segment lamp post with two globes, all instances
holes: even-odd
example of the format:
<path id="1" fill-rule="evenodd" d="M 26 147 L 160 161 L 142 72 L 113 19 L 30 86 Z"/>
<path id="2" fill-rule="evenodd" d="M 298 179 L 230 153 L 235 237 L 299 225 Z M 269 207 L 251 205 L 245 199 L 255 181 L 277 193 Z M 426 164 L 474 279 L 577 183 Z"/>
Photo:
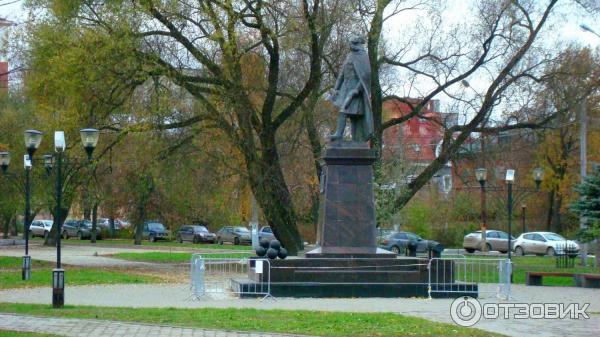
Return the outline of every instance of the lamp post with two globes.
<path id="1" fill-rule="evenodd" d="M 63 131 L 55 131 L 54 144 L 56 164 L 56 206 L 54 220 L 57 225 L 56 238 L 57 256 L 56 267 L 53 271 L 52 283 L 53 289 L 52 303 L 54 308 L 62 308 L 64 305 L 64 284 L 65 272 L 61 264 L 61 246 L 62 220 L 63 216 L 62 207 L 62 188 L 63 190 L 62 171 L 63 159 L 66 149 L 66 143 L 65 136 Z M 99 130 L 88 128 L 80 130 L 81 141 L 87 155 L 87 163 L 91 162 L 93 153 L 97 145 L 99 137 Z"/>

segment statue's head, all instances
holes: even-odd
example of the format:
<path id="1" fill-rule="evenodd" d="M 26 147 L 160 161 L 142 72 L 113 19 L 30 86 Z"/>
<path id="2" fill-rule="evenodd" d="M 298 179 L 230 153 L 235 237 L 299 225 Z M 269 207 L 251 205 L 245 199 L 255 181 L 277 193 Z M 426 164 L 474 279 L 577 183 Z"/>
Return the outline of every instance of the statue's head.
<path id="1" fill-rule="evenodd" d="M 366 43 L 365 38 L 359 35 L 352 35 L 349 39 L 349 41 L 350 49 L 354 51 L 362 50 L 363 49 L 363 45 Z"/>

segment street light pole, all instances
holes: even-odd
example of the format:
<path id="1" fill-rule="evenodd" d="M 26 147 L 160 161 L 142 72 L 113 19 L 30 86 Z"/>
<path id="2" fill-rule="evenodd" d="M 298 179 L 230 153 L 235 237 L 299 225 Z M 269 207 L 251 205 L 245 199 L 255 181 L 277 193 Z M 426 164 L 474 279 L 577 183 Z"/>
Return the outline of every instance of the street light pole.
<path id="1" fill-rule="evenodd" d="M 53 296 L 52 298 L 53 308 L 60 308 L 64 307 L 64 284 L 65 272 L 61 265 L 61 241 L 62 227 L 61 223 L 62 213 L 62 166 L 63 156 L 66 149 L 66 143 L 63 131 L 56 131 L 55 136 L 56 168 L 56 201 L 55 222 L 57 222 L 56 242 L 57 252 L 56 269 L 53 270 Z M 88 165 L 91 161 L 93 152 L 97 144 L 99 135 L 99 130 L 95 129 L 82 129 L 80 132 L 82 142 L 88 157 Z"/>
<path id="2" fill-rule="evenodd" d="M 27 155 L 24 156 L 25 180 L 25 203 L 24 226 L 23 225 L 25 240 L 25 256 L 23 256 L 22 267 L 22 280 L 29 280 L 31 276 L 31 259 L 29 255 L 29 234 L 31 219 L 30 203 L 31 189 L 30 172 L 32 168 L 33 156 L 40 144 L 42 139 L 42 132 L 35 130 L 26 130 L 24 133 L 24 138 Z"/>
<path id="3" fill-rule="evenodd" d="M 526 231 L 526 218 L 525 214 L 526 210 L 526 205 L 524 204 L 521 205 L 522 210 L 522 214 L 521 212 L 522 218 L 522 233 L 525 233 Z"/>
<path id="4" fill-rule="evenodd" d="M 486 238 L 487 217 L 486 210 L 486 194 L 485 185 L 487 176 L 487 172 L 485 168 L 478 168 L 476 171 L 476 178 L 480 184 L 481 190 L 480 196 L 481 216 L 481 242 L 482 246 L 481 248 L 482 252 L 488 252 Z"/>
<path id="5" fill-rule="evenodd" d="M 580 181 L 583 183 L 587 174 L 587 106 L 586 97 L 584 97 L 580 103 L 579 107 L 580 111 L 580 174 Z M 587 265 L 587 261 L 588 245 L 584 241 L 581 245 L 580 255 L 582 267 Z M 580 24 L 580 28 L 584 31 L 588 32 L 600 38 L 600 35 L 591 28 L 584 24 Z M 584 229 L 586 227 L 584 218 L 580 216 L 580 229 Z"/>
<path id="6" fill-rule="evenodd" d="M 29 155 L 24 155 L 25 177 L 25 204 L 24 223 L 25 251 L 25 256 L 23 256 L 22 267 L 22 280 L 29 280 L 31 276 L 31 259 L 30 259 L 28 246 L 29 242 L 30 216 L 30 202 L 31 190 L 30 173 L 32 164 Z"/>
<path id="7" fill-rule="evenodd" d="M 586 100 L 587 99 L 583 98 L 579 105 L 580 115 L 580 179 L 581 183 L 584 183 L 587 173 L 587 107 Z M 588 245 L 584 242 L 582 244 L 580 258 L 581 256 L 581 265 L 586 267 L 587 263 L 587 251 Z M 580 229 L 584 229 L 586 225 L 584 217 L 580 216 Z"/>
<path id="8" fill-rule="evenodd" d="M 66 148 L 64 132 L 58 130 L 55 134 L 55 147 L 57 167 L 56 170 L 56 198 L 55 221 L 57 225 L 56 238 L 56 249 L 57 254 L 56 267 L 53 271 L 52 283 L 53 287 L 52 302 L 53 308 L 60 308 L 64 307 L 64 270 L 61 266 L 61 242 L 62 226 L 61 226 L 62 210 L 62 155 Z"/>
<path id="9" fill-rule="evenodd" d="M 507 197 L 507 202 L 508 224 L 508 243 L 507 252 L 509 261 L 511 261 L 512 236 L 512 202 L 513 204 L 512 195 L 512 186 L 514 182 L 515 170 L 510 169 L 506 171 L 506 178 L 508 194 Z"/>

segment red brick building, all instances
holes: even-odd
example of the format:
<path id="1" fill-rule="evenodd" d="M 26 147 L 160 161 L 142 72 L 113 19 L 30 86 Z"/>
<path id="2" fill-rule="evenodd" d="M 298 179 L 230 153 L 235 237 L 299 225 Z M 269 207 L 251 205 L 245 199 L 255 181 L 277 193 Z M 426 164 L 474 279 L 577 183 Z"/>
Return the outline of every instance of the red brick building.
<path id="1" fill-rule="evenodd" d="M 383 155 L 390 155 L 396 150 L 402 153 L 405 159 L 414 162 L 428 163 L 435 159 L 435 149 L 437 145 L 442 138 L 443 133 L 443 129 L 440 125 L 442 118 L 438 105 L 438 101 L 431 101 L 424 107 L 420 116 L 416 116 L 401 124 L 391 127 L 384 131 L 383 138 L 385 150 Z M 388 119 L 398 118 L 406 115 L 411 112 L 411 108 L 408 104 L 395 100 L 391 100 L 384 103 L 383 109 L 385 118 Z M 415 104 L 419 103 L 417 99 L 410 99 Z"/>
<path id="2" fill-rule="evenodd" d="M 5 93 L 8 88 L 8 62 L 0 61 L 0 91 Z"/>
<path id="3" fill-rule="evenodd" d="M 411 118 L 405 122 L 387 129 L 383 133 L 383 159 L 400 158 L 403 165 L 411 168 L 406 171 L 406 177 L 408 181 L 436 158 L 436 151 L 443 137 L 445 128 L 457 124 L 457 113 L 441 113 L 439 100 L 430 100 L 423 108 L 420 114 Z M 383 109 L 385 120 L 396 118 L 409 114 L 412 110 L 409 104 L 395 100 L 391 100 L 384 103 Z M 452 188 L 452 178 L 450 170 L 450 163 L 434 177 L 440 189 L 447 192 Z M 419 104 L 419 99 L 408 98 L 410 104 Z"/>

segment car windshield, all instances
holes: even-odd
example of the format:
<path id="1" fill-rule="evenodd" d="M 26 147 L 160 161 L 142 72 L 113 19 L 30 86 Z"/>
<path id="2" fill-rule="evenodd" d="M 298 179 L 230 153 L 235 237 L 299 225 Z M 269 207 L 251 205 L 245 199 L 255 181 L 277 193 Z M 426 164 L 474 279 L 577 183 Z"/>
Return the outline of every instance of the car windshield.
<path id="1" fill-rule="evenodd" d="M 195 226 L 194 228 L 195 232 L 208 232 L 208 229 L 206 227 L 202 226 Z"/>
<path id="2" fill-rule="evenodd" d="M 81 222 L 81 227 L 85 227 L 90 228 L 92 227 L 92 223 L 90 221 L 86 220 L 85 220 Z"/>
<path id="3" fill-rule="evenodd" d="M 249 230 L 247 228 L 243 227 L 237 227 L 233 230 L 236 232 L 241 233 L 249 233 Z"/>
<path id="4" fill-rule="evenodd" d="M 165 228 L 163 224 L 161 223 L 148 223 L 148 226 L 149 230 L 165 230 Z"/>
<path id="5" fill-rule="evenodd" d="M 270 233 L 272 232 L 270 227 L 265 227 L 261 230 L 266 233 Z"/>
<path id="6" fill-rule="evenodd" d="M 567 240 L 563 237 L 557 234 L 553 233 L 546 233 L 548 234 L 544 234 L 544 236 L 547 240 L 552 241 L 563 241 Z"/>

